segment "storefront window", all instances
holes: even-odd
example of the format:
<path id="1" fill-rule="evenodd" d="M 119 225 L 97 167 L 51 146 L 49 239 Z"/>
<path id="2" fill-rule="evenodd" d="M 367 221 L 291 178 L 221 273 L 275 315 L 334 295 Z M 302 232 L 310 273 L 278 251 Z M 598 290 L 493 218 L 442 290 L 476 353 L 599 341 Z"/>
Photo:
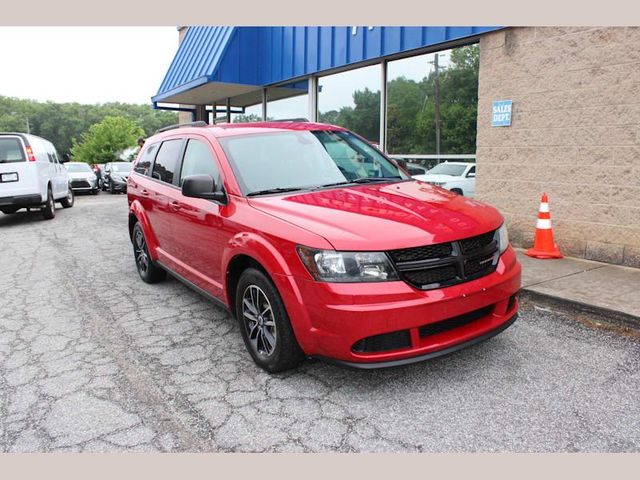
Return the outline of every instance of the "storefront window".
<path id="1" fill-rule="evenodd" d="M 319 78 L 318 109 L 318 117 L 320 122 L 329 123 L 345 127 L 361 135 L 371 142 L 377 144 L 379 143 L 380 124 L 380 94 L 381 74 L 380 65 L 375 65 Z"/>
<path id="2" fill-rule="evenodd" d="M 476 136 L 479 51 L 477 44 L 438 53 L 438 72 L 435 66 L 435 54 L 423 55 L 389 62 L 387 73 L 387 149 L 390 154 L 436 154 L 438 150 L 436 120 L 438 106 L 440 115 L 439 146 L 440 154 L 475 154 Z M 436 94 L 436 81 L 439 86 Z"/>

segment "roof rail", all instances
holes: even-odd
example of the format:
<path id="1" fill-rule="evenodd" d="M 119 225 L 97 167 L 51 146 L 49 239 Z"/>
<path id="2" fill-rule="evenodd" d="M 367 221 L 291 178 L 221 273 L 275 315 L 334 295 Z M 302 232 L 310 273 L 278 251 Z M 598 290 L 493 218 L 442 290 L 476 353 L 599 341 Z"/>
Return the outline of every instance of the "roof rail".
<path id="1" fill-rule="evenodd" d="M 267 121 L 274 122 L 307 122 L 308 124 L 309 120 L 308 119 L 303 117 L 298 117 L 300 118 L 291 118 L 279 119 L 269 120 Z"/>
<path id="2" fill-rule="evenodd" d="M 155 131 L 155 135 L 156 134 L 170 130 L 185 127 L 197 127 L 208 126 L 207 122 L 203 121 L 196 121 L 194 122 L 184 123 L 171 125 L 161 128 Z"/>

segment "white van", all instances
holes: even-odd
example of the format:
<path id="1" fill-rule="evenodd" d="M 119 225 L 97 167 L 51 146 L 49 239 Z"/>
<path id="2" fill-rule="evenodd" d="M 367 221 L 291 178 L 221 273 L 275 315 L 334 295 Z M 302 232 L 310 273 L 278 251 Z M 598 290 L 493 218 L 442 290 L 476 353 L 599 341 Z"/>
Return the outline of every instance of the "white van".
<path id="1" fill-rule="evenodd" d="M 73 206 L 74 198 L 67 171 L 59 157 L 52 143 L 44 139 L 34 135 L 20 133 L 0 133 L 0 210 L 5 214 L 12 214 L 21 208 L 40 208 L 45 219 L 55 218 L 55 202 L 60 202 L 65 209 Z"/>

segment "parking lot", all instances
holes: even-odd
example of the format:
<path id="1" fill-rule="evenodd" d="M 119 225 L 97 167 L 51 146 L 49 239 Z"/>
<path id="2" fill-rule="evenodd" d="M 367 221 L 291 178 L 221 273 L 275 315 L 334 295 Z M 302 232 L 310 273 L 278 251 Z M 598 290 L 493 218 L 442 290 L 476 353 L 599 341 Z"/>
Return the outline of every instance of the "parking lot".
<path id="1" fill-rule="evenodd" d="M 640 447 L 640 344 L 637 339 L 587 327 L 573 319 L 541 307 L 526 304 L 517 323 L 497 337 L 448 357 L 397 369 L 368 372 L 346 370 L 319 362 L 308 362 L 294 372 L 271 376 L 255 366 L 246 352 L 234 319 L 172 278 L 157 285 L 147 285 L 138 279 L 127 234 L 127 196 L 102 194 L 96 197 L 79 196 L 73 209 L 57 209 L 56 219 L 44 222 L 38 212 L 0 216 L 0 450 L 5 451 L 441 451 L 637 451 Z"/>

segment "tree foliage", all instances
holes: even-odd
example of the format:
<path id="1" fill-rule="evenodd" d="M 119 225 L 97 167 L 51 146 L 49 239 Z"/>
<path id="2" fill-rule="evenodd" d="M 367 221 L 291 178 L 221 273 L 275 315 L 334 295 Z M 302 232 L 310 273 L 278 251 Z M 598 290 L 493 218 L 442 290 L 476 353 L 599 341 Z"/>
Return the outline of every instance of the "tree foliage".
<path id="1" fill-rule="evenodd" d="M 451 54 L 451 67 L 439 70 L 439 80 L 441 128 L 441 154 L 474 153 L 476 148 L 479 49 L 477 45 L 455 48 Z M 387 146 L 389 152 L 407 154 L 431 154 L 436 152 L 435 103 L 435 72 L 431 72 L 420 81 L 399 77 L 388 82 L 387 101 Z M 379 117 L 380 91 L 373 92 L 365 88 L 354 92 L 353 96 L 355 107 L 347 106 L 340 109 L 319 113 L 320 121 L 340 125 L 352 130 L 373 141 L 377 141 L 379 137 Z"/>
<path id="2" fill-rule="evenodd" d="M 87 131 L 91 125 L 98 123 L 107 117 L 125 117 L 143 129 L 143 136 L 149 136 L 161 127 L 177 123 L 177 113 L 155 110 L 147 105 L 128 104 L 119 102 L 92 105 L 73 103 L 40 102 L 0 96 L 0 131 L 26 132 L 28 118 L 31 133 L 50 140 L 61 154 L 70 152 L 74 141 L 78 141 L 83 133 Z"/>
<path id="3" fill-rule="evenodd" d="M 124 117 L 116 117 L 108 116 L 98 123 L 92 125 L 87 132 L 83 133 L 80 142 L 74 142 L 72 149 L 72 155 L 74 160 L 89 163 L 104 163 L 117 160 L 119 155 L 122 151 L 135 145 L 138 138 L 144 135 L 143 129 L 131 120 Z"/>

